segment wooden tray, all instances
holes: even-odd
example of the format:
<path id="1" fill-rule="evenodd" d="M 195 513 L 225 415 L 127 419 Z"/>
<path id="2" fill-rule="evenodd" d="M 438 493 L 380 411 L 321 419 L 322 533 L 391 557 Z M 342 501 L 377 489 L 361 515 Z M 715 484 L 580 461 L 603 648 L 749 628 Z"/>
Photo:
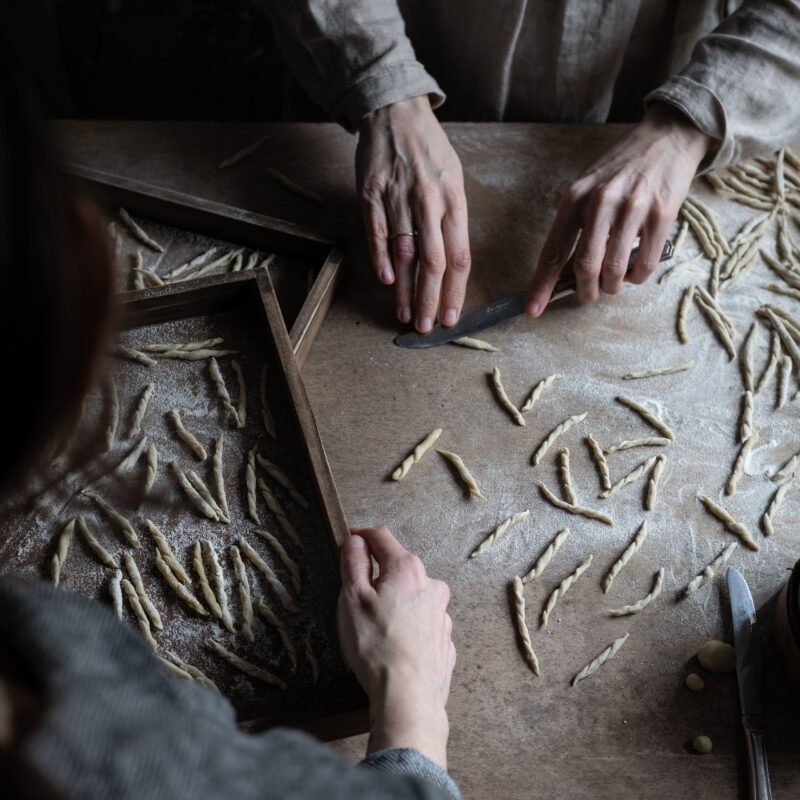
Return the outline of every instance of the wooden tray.
<path id="1" fill-rule="evenodd" d="M 247 382 L 247 423 L 240 431 L 226 414 L 208 374 L 208 360 L 190 361 L 159 359 L 152 367 L 124 358 L 114 358 L 111 370 L 119 390 L 121 412 L 117 445 L 82 472 L 49 473 L 49 493 L 30 487 L 38 499 L 33 511 L 20 505 L 4 517 L 0 558 L 3 573 L 47 575 L 58 535 L 68 520 L 83 513 L 97 537 L 120 561 L 123 552 L 134 556 L 148 593 L 163 617 L 164 631 L 153 631 L 162 653 L 171 650 L 209 675 L 233 703 L 241 725 L 251 731 L 284 724 L 303 728 L 326 740 L 354 734 L 367 729 L 367 699 L 342 660 L 337 638 L 338 546 L 348 535 L 348 528 L 268 271 L 256 270 L 123 295 L 119 300 L 120 342 L 130 347 L 224 336 L 224 347 L 240 353 L 218 359 L 234 404 L 238 402 L 238 391 L 230 360 L 239 360 Z M 236 633 L 227 633 L 216 619 L 198 616 L 180 601 L 155 568 L 155 547 L 143 521 L 151 518 L 166 537 L 192 580 L 192 592 L 204 603 L 197 578 L 191 567 L 194 542 L 205 538 L 213 543 L 222 565 Z M 240 635 L 241 605 L 228 549 L 243 536 L 283 581 L 301 608 L 299 615 L 286 612 L 260 573 L 247 564 L 254 607 L 262 593 L 275 612 L 288 624 L 300 664 L 293 674 L 279 638 L 254 609 L 255 642 L 249 643 Z M 284 470 L 311 505 L 303 510 L 261 470 L 257 470 L 279 499 L 304 543 L 303 551 L 292 544 L 259 496 L 260 525 L 249 519 L 244 473 L 247 452 L 253 447 Z M 231 523 L 212 522 L 196 512 L 178 486 L 168 463 L 174 457 L 185 470 L 195 469 L 215 496 L 211 465 L 215 438 L 222 432 L 226 438 L 223 466 Z M 142 388 L 150 381 L 156 386 L 141 430 L 159 450 L 159 475 L 150 495 L 144 493 L 145 458 L 119 481 L 110 471 L 139 439 L 128 434 L 129 422 Z M 100 565 L 76 533 L 62 572 L 61 586 L 109 605 L 107 581 L 111 571 Z M 142 549 L 132 549 L 80 488 L 103 474 L 107 476 L 96 488 L 130 520 L 141 539 Z M 204 646 L 210 635 L 242 657 L 280 676 L 289 684 L 285 692 L 238 672 Z M 91 389 L 82 426 L 84 443 L 103 433 L 108 407 L 99 388 Z M 272 549 L 254 531 L 269 529 L 299 563 L 303 573 L 302 592 L 293 591 L 289 574 Z M 203 463 L 175 438 L 166 414 L 173 406 L 181 410 L 184 422 L 209 452 Z M 262 366 L 267 366 L 269 406 L 276 420 L 277 440 L 268 436 L 262 423 L 259 381 Z M 321 672 L 317 683 L 303 651 L 308 624 Z M 126 624 L 136 625 L 126 607 Z M 51 489 L 60 485 L 60 497 Z"/>
<path id="2" fill-rule="evenodd" d="M 296 358 L 301 366 L 324 318 L 342 274 L 344 241 L 327 237 L 301 225 L 124 178 L 82 166 L 72 164 L 67 167 L 77 187 L 111 213 L 123 207 L 134 216 L 198 235 L 208 243 L 221 240 L 232 246 L 243 246 L 276 254 L 280 257 L 269 269 Z M 309 271 L 313 276 L 313 284 L 308 282 Z"/>

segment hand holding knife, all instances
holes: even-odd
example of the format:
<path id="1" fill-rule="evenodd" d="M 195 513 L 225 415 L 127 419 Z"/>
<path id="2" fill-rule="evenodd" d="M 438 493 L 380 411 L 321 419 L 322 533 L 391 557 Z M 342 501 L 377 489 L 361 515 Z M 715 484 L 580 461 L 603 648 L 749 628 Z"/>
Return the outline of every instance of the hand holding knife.
<path id="1" fill-rule="evenodd" d="M 524 313 L 527 292 L 523 291 L 509 297 L 497 300 L 462 315 L 455 325 L 447 328 L 437 323 L 427 335 L 411 332 L 397 337 L 394 341 L 398 346 L 414 349 L 431 347 L 450 342 L 477 332 Z M 560 299 L 574 292 L 576 288 L 575 276 L 571 274 L 557 282 L 549 302 Z M 672 257 L 673 247 L 671 241 L 666 241 L 660 260 L 665 261 Z M 628 263 L 628 271 L 632 270 L 638 255 L 638 248 L 633 248 Z"/>

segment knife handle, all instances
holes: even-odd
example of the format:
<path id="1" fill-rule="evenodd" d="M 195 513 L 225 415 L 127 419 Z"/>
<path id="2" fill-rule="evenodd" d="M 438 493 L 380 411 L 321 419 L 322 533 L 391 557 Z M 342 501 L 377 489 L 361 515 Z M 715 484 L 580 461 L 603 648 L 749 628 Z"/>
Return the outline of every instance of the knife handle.
<path id="1" fill-rule="evenodd" d="M 765 738 L 760 722 L 746 716 L 742 718 L 747 744 L 748 756 L 749 800 L 772 800 L 771 788 L 769 778 Z"/>
<path id="2" fill-rule="evenodd" d="M 556 283 L 549 302 L 560 299 L 570 294 L 576 290 L 576 279 L 572 273 Z M 662 251 L 659 261 L 664 261 L 670 259 L 673 254 L 673 246 L 671 241 L 667 240 Z M 635 264 L 638 255 L 639 247 L 634 247 L 630 254 L 626 274 L 631 271 Z"/>

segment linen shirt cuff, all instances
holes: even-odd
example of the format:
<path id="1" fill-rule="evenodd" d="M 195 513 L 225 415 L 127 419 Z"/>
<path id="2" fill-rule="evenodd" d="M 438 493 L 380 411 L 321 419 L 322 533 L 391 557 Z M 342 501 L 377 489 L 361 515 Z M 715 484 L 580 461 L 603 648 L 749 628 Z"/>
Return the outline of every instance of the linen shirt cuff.
<path id="1" fill-rule="evenodd" d="M 361 761 L 359 766 L 370 768 L 389 773 L 412 776 L 423 780 L 438 789 L 443 798 L 450 800 L 462 800 L 462 796 L 458 787 L 446 770 L 429 759 L 416 749 L 406 748 L 398 748 L 378 751 L 370 754 Z"/>
<path id="2" fill-rule="evenodd" d="M 698 169 L 698 174 L 725 167 L 734 159 L 734 141 L 729 131 L 723 106 L 720 100 L 710 89 L 685 75 L 675 75 L 661 86 L 648 94 L 644 99 L 645 108 L 649 108 L 656 101 L 664 102 L 678 109 L 700 130 L 716 142 L 703 159 Z"/>
<path id="3" fill-rule="evenodd" d="M 429 95 L 432 108 L 436 108 L 444 102 L 445 96 L 437 83 L 418 62 L 412 61 L 391 66 L 377 74 L 370 74 L 351 86 L 333 103 L 332 110 L 335 120 L 351 133 L 357 130 L 361 120 L 366 114 L 379 108 L 417 96 Z"/>

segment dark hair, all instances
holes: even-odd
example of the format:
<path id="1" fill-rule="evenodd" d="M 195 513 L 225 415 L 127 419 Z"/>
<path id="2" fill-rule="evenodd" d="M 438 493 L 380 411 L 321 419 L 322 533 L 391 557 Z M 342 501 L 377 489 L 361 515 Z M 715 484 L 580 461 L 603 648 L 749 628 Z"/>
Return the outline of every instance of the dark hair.
<path id="1" fill-rule="evenodd" d="M 0 462 L 0 490 L 4 490 L 41 456 L 46 442 L 76 419 L 81 400 L 89 386 L 99 350 L 109 325 L 112 277 L 99 218 L 70 191 L 68 179 L 57 168 L 54 150 L 38 110 L 31 84 L 13 55 L 0 45 L 0 340 L 3 344 L 3 458 Z"/>

